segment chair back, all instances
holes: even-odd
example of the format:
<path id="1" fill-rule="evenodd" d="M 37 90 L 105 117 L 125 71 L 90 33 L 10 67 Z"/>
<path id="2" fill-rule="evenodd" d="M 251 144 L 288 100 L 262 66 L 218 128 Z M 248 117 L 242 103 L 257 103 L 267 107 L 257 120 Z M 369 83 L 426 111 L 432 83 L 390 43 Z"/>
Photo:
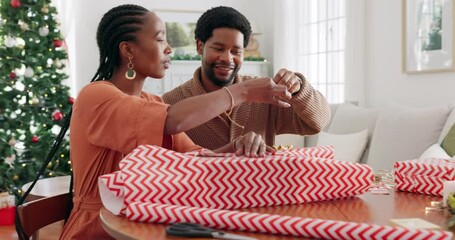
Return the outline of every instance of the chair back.
<path id="1" fill-rule="evenodd" d="M 28 202 L 18 206 L 17 208 L 23 230 L 28 238 L 35 234 L 38 230 L 48 225 L 65 219 L 69 208 L 69 193 L 64 193 L 58 195 L 47 197 L 42 198 Z"/>

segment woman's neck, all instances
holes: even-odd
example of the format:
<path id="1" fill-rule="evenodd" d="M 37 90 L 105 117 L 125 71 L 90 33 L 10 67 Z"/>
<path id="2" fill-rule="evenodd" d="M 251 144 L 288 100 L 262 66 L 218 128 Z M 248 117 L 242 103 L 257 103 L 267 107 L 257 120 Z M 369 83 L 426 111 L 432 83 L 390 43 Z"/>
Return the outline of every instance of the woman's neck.
<path id="1" fill-rule="evenodd" d="M 145 79 L 137 76 L 134 79 L 130 80 L 125 77 L 125 73 L 121 73 L 121 71 L 117 71 L 119 72 L 115 72 L 110 80 L 111 84 L 112 83 L 119 89 L 123 92 L 129 95 L 138 96 L 140 96 L 142 91 L 143 86 Z"/>

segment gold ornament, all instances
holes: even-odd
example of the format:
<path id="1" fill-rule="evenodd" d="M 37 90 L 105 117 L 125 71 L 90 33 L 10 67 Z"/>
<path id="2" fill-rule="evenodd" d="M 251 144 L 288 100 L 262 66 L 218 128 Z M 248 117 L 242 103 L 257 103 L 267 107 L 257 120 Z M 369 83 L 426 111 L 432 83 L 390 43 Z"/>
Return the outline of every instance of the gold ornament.
<path id="1" fill-rule="evenodd" d="M 42 13 L 47 14 L 49 11 L 49 9 L 47 5 L 46 5 L 42 7 L 41 10 Z"/>
<path id="2" fill-rule="evenodd" d="M 32 100 L 32 105 L 37 106 L 39 103 L 40 102 L 38 98 L 37 97 L 33 97 Z"/>
<path id="3" fill-rule="evenodd" d="M 18 181 L 19 180 L 19 176 L 17 175 L 15 175 L 12 177 L 13 181 Z"/>
<path id="4" fill-rule="evenodd" d="M 11 138 L 8 142 L 8 143 L 11 147 L 15 145 L 17 142 L 15 138 Z"/>
<path id="5" fill-rule="evenodd" d="M 48 169 L 51 169 L 53 165 L 52 162 L 49 162 L 47 166 Z"/>

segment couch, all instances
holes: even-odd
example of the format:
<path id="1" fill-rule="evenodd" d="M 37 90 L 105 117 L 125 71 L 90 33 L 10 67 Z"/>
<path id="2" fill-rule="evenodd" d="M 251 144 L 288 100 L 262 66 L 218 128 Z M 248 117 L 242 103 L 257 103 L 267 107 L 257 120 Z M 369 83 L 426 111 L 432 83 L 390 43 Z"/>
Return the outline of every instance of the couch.
<path id="1" fill-rule="evenodd" d="M 420 158 L 440 158 L 449 159 L 453 157 L 453 151 L 446 148 L 455 148 L 454 144 L 450 140 L 455 138 L 455 109 L 452 105 L 417 108 L 392 104 L 379 108 L 369 108 L 359 107 L 349 103 L 331 105 L 332 118 L 330 122 L 319 134 L 311 136 L 302 136 L 289 134 L 277 135 L 275 141 L 275 145 L 292 145 L 296 147 L 307 147 L 325 145 L 334 146 L 335 159 L 353 162 L 358 162 L 370 165 L 375 170 L 389 170 L 393 169 L 394 162 Z M 444 146 L 443 141 L 452 146 Z"/>

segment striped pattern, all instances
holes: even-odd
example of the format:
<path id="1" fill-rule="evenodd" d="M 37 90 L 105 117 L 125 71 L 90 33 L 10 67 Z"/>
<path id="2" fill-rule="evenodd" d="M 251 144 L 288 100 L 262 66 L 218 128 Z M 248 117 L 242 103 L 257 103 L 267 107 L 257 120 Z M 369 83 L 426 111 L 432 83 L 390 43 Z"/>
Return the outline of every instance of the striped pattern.
<path id="1" fill-rule="evenodd" d="M 144 145 L 138 147 L 124 159 L 120 163 L 122 178 L 124 182 L 125 202 L 145 202 L 224 209 L 231 209 L 301 203 L 346 197 L 366 192 L 373 180 L 373 174 L 370 167 L 360 164 L 302 156 L 297 149 L 293 154 L 281 154 L 252 159 L 245 157 L 195 157 L 165 149 L 158 146 Z"/>
<path id="2" fill-rule="evenodd" d="M 420 159 L 395 162 L 394 166 L 395 184 L 397 190 L 441 196 L 443 195 L 443 181 L 455 180 L 455 163 L 445 159 L 434 159 Z"/>
<path id="3" fill-rule="evenodd" d="M 213 209 L 171 205 L 147 203 L 139 203 L 135 202 L 128 205 L 127 212 L 127 217 L 132 221 L 168 223 L 190 222 L 216 228 L 256 232 L 277 234 L 299 236 L 310 238 L 331 239 L 347 239 L 351 240 L 374 239 L 435 239 L 439 240 L 446 239 L 452 239 L 453 235 L 451 232 L 443 231 L 401 228 L 397 227 L 374 225 L 361 223 L 316 219 L 254 213 Z"/>

